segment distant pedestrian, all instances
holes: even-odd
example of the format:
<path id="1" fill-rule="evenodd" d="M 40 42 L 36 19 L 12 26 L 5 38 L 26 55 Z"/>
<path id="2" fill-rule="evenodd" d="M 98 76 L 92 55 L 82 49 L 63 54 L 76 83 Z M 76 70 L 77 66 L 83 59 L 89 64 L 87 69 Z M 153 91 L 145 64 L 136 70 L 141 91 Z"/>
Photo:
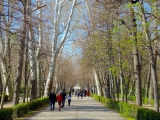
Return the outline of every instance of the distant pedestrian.
<path id="1" fill-rule="evenodd" d="M 74 89 L 71 90 L 73 96 L 74 93 Z"/>
<path id="2" fill-rule="evenodd" d="M 71 99 L 71 93 L 70 93 L 68 94 L 67 95 L 68 103 L 68 107 L 70 107 Z"/>
<path id="3" fill-rule="evenodd" d="M 54 91 L 52 91 L 49 96 L 50 104 L 51 112 L 53 110 L 54 111 L 56 99 L 56 93 L 55 95 Z"/>
<path id="4" fill-rule="evenodd" d="M 66 95 L 65 90 L 63 90 L 62 95 L 62 104 L 61 108 L 63 108 L 65 104 Z"/>
<path id="5" fill-rule="evenodd" d="M 88 89 L 87 94 L 88 98 L 90 95 L 90 91 Z"/>
<path id="6" fill-rule="evenodd" d="M 77 90 L 75 90 L 75 97 L 77 94 Z"/>
<path id="7" fill-rule="evenodd" d="M 80 92 L 78 89 L 77 96 L 79 100 Z"/>
<path id="8" fill-rule="evenodd" d="M 61 109 L 61 105 L 63 98 L 61 92 L 59 92 L 57 96 L 58 108 L 60 112 Z"/>
<path id="9" fill-rule="evenodd" d="M 81 100 L 83 97 L 83 91 L 80 91 Z"/>

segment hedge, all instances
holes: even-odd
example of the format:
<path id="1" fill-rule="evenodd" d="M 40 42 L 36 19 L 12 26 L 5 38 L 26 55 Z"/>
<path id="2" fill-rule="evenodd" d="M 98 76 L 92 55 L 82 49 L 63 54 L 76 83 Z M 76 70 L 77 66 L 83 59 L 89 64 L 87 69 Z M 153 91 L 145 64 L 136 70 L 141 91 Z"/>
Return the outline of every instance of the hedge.
<path id="1" fill-rule="evenodd" d="M 92 97 L 96 100 L 101 102 L 112 108 L 113 108 L 123 114 L 124 114 L 125 117 L 135 118 L 137 120 L 160 120 L 160 113 L 156 112 L 157 111 L 152 110 L 136 105 L 129 104 L 127 103 L 114 100 L 110 99 L 111 98 L 107 98 L 100 96 L 99 96 L 95 94 L 91 94 L 91 98 Z"/>
<path id="2" fill-rule="evenodd" d="M 40 107 L 44 105 L 49 103 L 49 98 L 47 97 L 43 98 L 40 98 L 27 103 L 23 103 L 12 106 L 14 107 L 9 108 L 5 108 L 1 110 L 0 111 L 0 119 L 3 120 L 13 120 L 14 118 L 18 118 L 23 116 L 29 112 L 35 110 Z"/>

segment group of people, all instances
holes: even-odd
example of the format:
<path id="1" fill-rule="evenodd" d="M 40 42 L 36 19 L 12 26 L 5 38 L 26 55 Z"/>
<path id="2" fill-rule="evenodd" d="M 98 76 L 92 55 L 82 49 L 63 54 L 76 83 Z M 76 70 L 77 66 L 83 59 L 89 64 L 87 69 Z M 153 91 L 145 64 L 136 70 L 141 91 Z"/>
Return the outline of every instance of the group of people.
<path id="1" fill-rule="evenodd" d="M 51 92 L 49 96 L 50 104 L 51 111 L 54 111 L 56 101 L 58 103 L 58 107 L 59 111 L 62 110 L 60 109 L 64 107 L 66 98 L 68 99 L 68 108 L 70 106 L 71 100 L 71 92 L 69 92 L 66 96 L 66 93 L 64 89 L 62 92 L 60 92 L 56 95 L 54 91 Z"/>
<path id="2" fill-rule="evenodd" d="M 89 98 L 90 93 L 88 89 L 88 91 L 84 89 L 85 90 L 81 90 L 79 89 L 75 91 L 75 96 L 77 96 L 79 100 L 79 98 L 80 96 L 82 100 L 83 96 L 85 97 L 88 96 Z"/>

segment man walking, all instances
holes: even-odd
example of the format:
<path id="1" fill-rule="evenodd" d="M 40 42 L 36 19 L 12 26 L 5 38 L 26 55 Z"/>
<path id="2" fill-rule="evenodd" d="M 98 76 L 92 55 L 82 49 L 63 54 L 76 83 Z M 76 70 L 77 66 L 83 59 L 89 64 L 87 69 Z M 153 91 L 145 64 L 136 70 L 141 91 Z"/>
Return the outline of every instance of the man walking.
<path id="1" fill-rule="evenodd" d="M 62 106 L 61 107 L 63 108 L 65 103 L 66 95 L 65 90 L 63 90 L 62 95 L 62 100 L 63 98 L 62 102 Z"/>
<path id="2" fill-rule="evenodd" d="M 54 111 L 56 99 L 56 95 L 53 90 L 52 91 L 49 96 L 50 104 L 51 112 L 53 110 Z"/>

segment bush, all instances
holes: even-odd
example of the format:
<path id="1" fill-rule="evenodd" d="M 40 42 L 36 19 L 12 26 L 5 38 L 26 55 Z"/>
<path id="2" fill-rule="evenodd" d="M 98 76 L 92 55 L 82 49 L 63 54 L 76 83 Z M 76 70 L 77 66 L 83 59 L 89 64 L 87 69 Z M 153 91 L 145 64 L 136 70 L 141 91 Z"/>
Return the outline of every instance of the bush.
<path id="1" fill-rule="evenodd" d="M 151 110 L 144 108 L 139 108 L 137 114 L 137 120 L 160 120 L 160 113 L 153 111 L 155 110 Z"/>
<path id="2" fill-rule="evenodd" d="M 22 104 L 18 104 L 12 107 L 13 111 L 13 116 L 14 118 L 21 117 L 25 114 L 29 112 L 29 108 L 27 103 L 20 103 Z"/>
<path id="3" fill-rule="evenodd" d="M 160 113 L 156 112 L 156 111 L 141 107 L 141 106 L 134 105 L 123 102 L 118 101 L 110 99 L 111 98 L 105 98 L 101 96 L 95 95 L 94 94 L 90 96 L 94 97 L 93 98 L 99 101 L 104 103 L 108 106 L 113 108 L 123 114 L 127 117 L 136 118 L 134 119 L 141 120 L 160 120 Z M 135 96 L 131 97 L 130 98 L 130 99 L 135 100 Z"/>
<path id="4" fill-rule="evenodd" d="M 12 120 L 14 118 L 21 117 L 28 113 L 30 111 L 36 110 L 38 108 L 44 105 L 49 103 L 49 98 L 47 97 L 43 98 L 40 98 L 27 103 L 23 103 L 12 106 L 14 107 L 9 108 L 5 108 L 1 110 L 0 111 L 0 119 L 5 120 Z"/>
<path id="5" fill-rule="evenodd" d="M 127 96 L 127 97 L 129 101 L 133 101 L 136 102 L 136 96 Z"/>
<path id="6" fill-rule="evenodd" d="M 40 98 L 32 101 L 28 103 L 29 110 L 31 110 L 31 111 L 36 109 L 39 108 L 39 107 L 44 105 L 45 104 L 49 103 L 49 98 L 47 97 L 43 98 Z"/>
<path id="7" fill-rule="evenodd" d="M 11 108 L 5 108 L 1 110 L 0 111 L 0 119 L 3 120 L 11 120 L 13 116 L 12 115 L 13 109 Z"/>

